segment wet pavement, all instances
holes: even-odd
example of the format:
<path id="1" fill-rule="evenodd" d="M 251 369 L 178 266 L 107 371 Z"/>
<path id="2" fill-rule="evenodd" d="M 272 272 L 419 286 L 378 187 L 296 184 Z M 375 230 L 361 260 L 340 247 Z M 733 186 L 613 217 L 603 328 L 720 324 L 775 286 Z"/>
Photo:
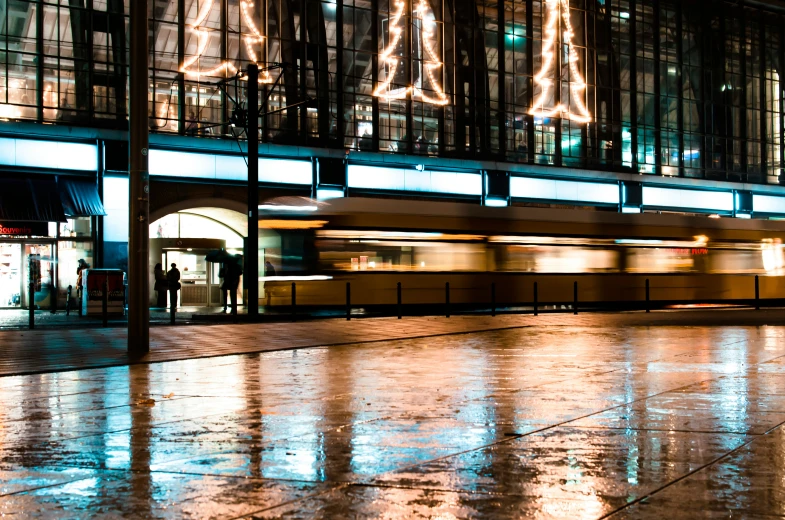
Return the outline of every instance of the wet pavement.
<path id="1" fill-rule="evenodd" d="M 777 518 L 785 513 L 785 326 L 667 326 L 613 325 L 613 317 L 564 318 L 564 322 L 495 330 L 23 376 L 0 377 L 0 517 L 21 518 L 522 518 Z M 374 327 L 370 319 L 353 326 Z"/>

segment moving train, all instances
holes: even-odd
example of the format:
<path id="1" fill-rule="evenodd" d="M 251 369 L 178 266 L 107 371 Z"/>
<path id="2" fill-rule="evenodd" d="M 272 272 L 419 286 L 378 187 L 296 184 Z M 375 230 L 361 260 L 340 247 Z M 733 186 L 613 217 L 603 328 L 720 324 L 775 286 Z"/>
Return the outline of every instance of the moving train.
<path id="1" fill-rule="evenodd" d="M 264 259 L 274 266 L 276 276 L 261 277 L 260 303 L 269 306 L 289 306 L 292 301 L 292 282 L 296 283 L 297 306 L 345 306 L 349 281 L 352 307 L 397 305 L 400 282 L 402 305 L 445 305 L 448 281 L 450 306 L 473 307 L 532 305 L 536 293 L 539 304 L 573 304 L 577 281 L 577 298 L 582 306 L 643 308 L 648 280 L 651 305 L 685 303 L 748 302 L 755 298 L 757 274 L 761 299 L 775 300 L 785 296 L 785 222 L 674 214 L 628 214 L 605 211 L 519 207 L 488 207 L 463 203 L 361 198 L 339 198 L 321 202 L 296 198 L 292 200 L 276 200 L 261 207 L 259 226 Z"/>

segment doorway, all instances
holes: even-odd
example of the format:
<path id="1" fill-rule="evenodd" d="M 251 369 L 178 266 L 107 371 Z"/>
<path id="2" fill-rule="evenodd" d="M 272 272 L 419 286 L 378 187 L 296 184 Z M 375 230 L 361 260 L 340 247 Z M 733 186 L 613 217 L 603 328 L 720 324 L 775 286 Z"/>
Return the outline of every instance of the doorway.
<path id="1" fill-rule="evenodd" d="M 22 307 L 22 286 L 21 265 L 22 245 L 18 243 L 0 243 L 0 307 L 17 308 Z"/>
<path id="2" fill-rule="evenodd" d="M 20 267 L 24 270 L 24 284 L 22 288 L 22 305 L 28 309 L 30 305 L 29 296 L 29 282 L 35 283 L 33 304 L 39 308 L 46 308 L 51 305 L 53 294 L 54 267 L 53 244 L 35 244 L 25 243 L 24 248 L 24 265 Z M 34 276 L 31 280 L 31 271 Z"/>
<path id="3" fill-rule="evenodd" d="M 164 265 L 169 269 L 172 263 L 175 263 L 180 271 L 181 279 L 181 289 L 178 294 L 178 306 L 212 307 L 223 306 L 222 292 L 220 288 L 222 280 L 218 276 L 220 269 L 220 264 L 208 262 L 204 259 L 209 250 L 189 248 L 185 249 L 168 248 L 163 251 Z M 238 292 L 238 304 L 242 302 L 242 293 L 241 288 Z"/>

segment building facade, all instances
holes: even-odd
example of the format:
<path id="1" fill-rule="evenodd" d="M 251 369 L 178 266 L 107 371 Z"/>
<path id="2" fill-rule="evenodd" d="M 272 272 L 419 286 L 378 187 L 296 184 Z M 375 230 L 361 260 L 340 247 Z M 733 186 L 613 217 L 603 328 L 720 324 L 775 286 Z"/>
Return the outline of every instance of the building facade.
<path id="1" fill-rule="evenodd" d="M 647 0 L 149 0 L 152 238 L 195 238 L 208 221 L 226 226 L 209 237 L 236 244 L 247 231 L 243 226 L 245 180 L 243 119 L 248 102 L 242 72 L 252 61 L 261 65 L 260 184 L 262 199 L 291 194 L 319 197 L 362 195 L 443 198 L 497 205 L 522 204 L 581 206 L 589 210 L 632 211 L 673 211 L 742 217 L 779 218 L 785 216 L 785 112 L 781 69 L 785 63 L 785 5 L 777 1 Z M 94 264 L 123 267 L 127 232 L 128 9 L 130 0 L 1 1 L 0 9 L 0 179 L 63 177 L 94 181 L 107 215 L 81 215 L 79 247 L 89 247 Z M 30 237 L 4 234 L 6 242 L 25 244 Z M 58 228 L 46 238 L 54 246 L 64 235 Z"/>

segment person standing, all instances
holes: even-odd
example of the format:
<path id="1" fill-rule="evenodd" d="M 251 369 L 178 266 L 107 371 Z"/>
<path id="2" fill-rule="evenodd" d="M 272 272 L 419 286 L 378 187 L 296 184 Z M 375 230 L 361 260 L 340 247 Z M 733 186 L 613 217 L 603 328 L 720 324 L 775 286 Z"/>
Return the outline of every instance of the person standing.
<path id="1" fill-rule="evenodd" d="M 240 255 L 235 255 L 234 261 L 228 261 L 224 264 L 225 268 L 223 287 L 229 292 L 231 303 L 232 314 L 237 315 L 237 291 L 242 273 L 242 268 L 240 264 Z"/>
<path id="2" fill-rule="evenodd" d="M 177 268 L 176 264 L 172 262 L 171 269 L 167 272 L 166 276 L 170 297 L 170 307 L 173 313 L 177 306 L 177 291 L 181 288 L 180 279 L 180 272 Z"/>
<path id="3" fill-rule="evenodd" d="M 90 265 L 83 259 L 79 259 L 76 272 L 77 276 L 76 288 L 77 294 L 78 307 L 81 316 L 83 292 L 83 271 L 90 269 Z"/>
<path id="4" fill-rule="evenodd" d="M 156 263 L 154 270 L 154 276 L 155 282 L 154 289 L 157 293 L 157 297 L 156 308 L 166 308 L 166 297 L 168 289 L 168 283 L 167 276 L 162 267 L 162 263 Z"/>
<path id="5" fill-rule="evenodd" d="M 220 288 L 223 306 L 223 313 L 226 313 L 227 309 L 227 299 L 228 295 L 226 285 L 226 269 L 224 264 L 222 263 L 219 270 L 218 275 L 220 282 Z"/>

